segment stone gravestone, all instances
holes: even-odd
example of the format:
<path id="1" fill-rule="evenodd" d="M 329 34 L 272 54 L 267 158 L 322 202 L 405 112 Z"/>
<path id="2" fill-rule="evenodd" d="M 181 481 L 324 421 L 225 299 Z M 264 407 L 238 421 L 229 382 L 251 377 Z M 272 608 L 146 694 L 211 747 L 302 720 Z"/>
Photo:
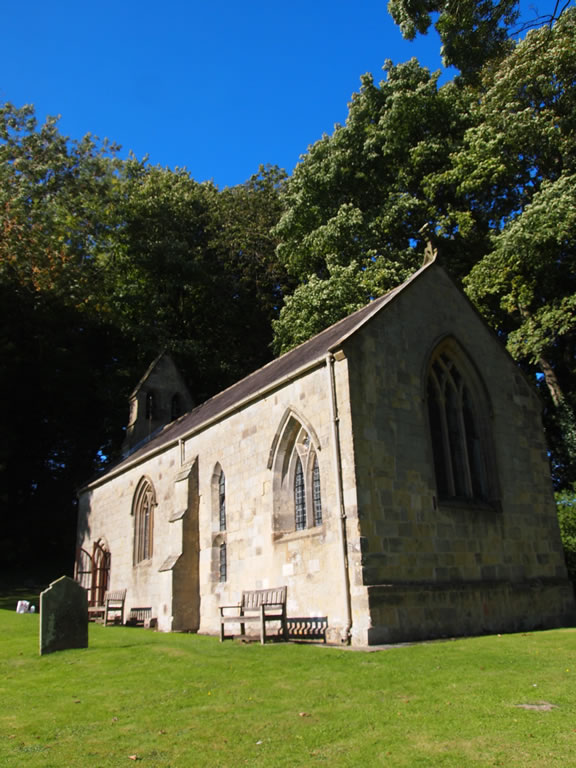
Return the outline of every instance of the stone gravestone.
<path id="1" fill-rule="evenodd" d="M 88 648 L 88 603 L 86 590 L 75 581 L 66 575 L 52 583 L 40 596 L 40 655 L 47 654 L 56 651 L 75 648 Z"/>

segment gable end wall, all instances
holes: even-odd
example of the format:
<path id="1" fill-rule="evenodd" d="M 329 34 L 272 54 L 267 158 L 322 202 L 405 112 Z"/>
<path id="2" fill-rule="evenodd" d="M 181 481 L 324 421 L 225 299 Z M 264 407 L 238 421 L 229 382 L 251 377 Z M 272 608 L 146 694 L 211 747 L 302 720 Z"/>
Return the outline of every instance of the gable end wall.
<path id="1" fill-rule="evenodd" d="M 567 623 L 574 617 L 572 589 L 567 581 L 538 402 L 524 378 L 495 337 L 442 270 L 431 269 L 397 296 L 386 311 L 371 319 L 346 347 L 349 366 L 363 566 L 355 577 L 368 587 L 371 619 L 368 642 L 386 642 L 437 636 L 513 630 Z M 491 407 L 492 446 L 499 500 L 491 507 L 442 504 L 437 497 L 425 394 L 426 363 L 436 344 L 446 336 L 454 336 L 471 358 L 485 382 Z"/>

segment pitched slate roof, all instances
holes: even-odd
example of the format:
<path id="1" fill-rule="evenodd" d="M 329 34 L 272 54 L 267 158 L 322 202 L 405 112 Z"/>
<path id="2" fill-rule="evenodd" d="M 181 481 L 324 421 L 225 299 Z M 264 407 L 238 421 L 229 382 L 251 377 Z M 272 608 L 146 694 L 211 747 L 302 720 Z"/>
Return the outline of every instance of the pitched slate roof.
<path id="1" fill-rule="evenodd" d="M 417 278 L 434 262 L 426 263 L 403 283 L 387 293 L 264 366 L 203 403 L 175 421 L 170 423 L 139 448 L 118 463 L 112 466 L 85 488 L 99 483 L 110 475 L 116 474 L 149 456 L 162 451 L 187 436 L 206 427 L 233 411 L 313 367 L 323 364 L 327 355 L 335 350 Z"/>

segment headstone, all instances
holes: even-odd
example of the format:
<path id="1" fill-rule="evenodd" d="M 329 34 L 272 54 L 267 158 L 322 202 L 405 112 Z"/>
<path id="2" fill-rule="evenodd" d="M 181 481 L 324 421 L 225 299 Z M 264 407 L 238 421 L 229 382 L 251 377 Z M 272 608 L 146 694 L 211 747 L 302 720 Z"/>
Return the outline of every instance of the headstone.
<path id="1" fill-rule="evenodd" d="M 40 596 L 40 655 L 62 650 L 88 647 L 88 603 L 86 590 L 75 581 L 66 575 L 52 583 Z"/>

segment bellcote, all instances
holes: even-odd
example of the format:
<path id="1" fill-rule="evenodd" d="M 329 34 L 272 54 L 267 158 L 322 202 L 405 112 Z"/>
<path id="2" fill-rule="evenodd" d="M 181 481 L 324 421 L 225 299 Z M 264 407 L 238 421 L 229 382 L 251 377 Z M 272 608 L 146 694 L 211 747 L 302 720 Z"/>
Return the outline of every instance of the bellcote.
<path id="1" fill-rule="evenodd" d="M 166 425 L 191 410 L 194 404 L 188 388 L 170 355 L 163 353 L 152 363 L 131 394 L 129 420 L 122 452 L 127 455 Z"/>

